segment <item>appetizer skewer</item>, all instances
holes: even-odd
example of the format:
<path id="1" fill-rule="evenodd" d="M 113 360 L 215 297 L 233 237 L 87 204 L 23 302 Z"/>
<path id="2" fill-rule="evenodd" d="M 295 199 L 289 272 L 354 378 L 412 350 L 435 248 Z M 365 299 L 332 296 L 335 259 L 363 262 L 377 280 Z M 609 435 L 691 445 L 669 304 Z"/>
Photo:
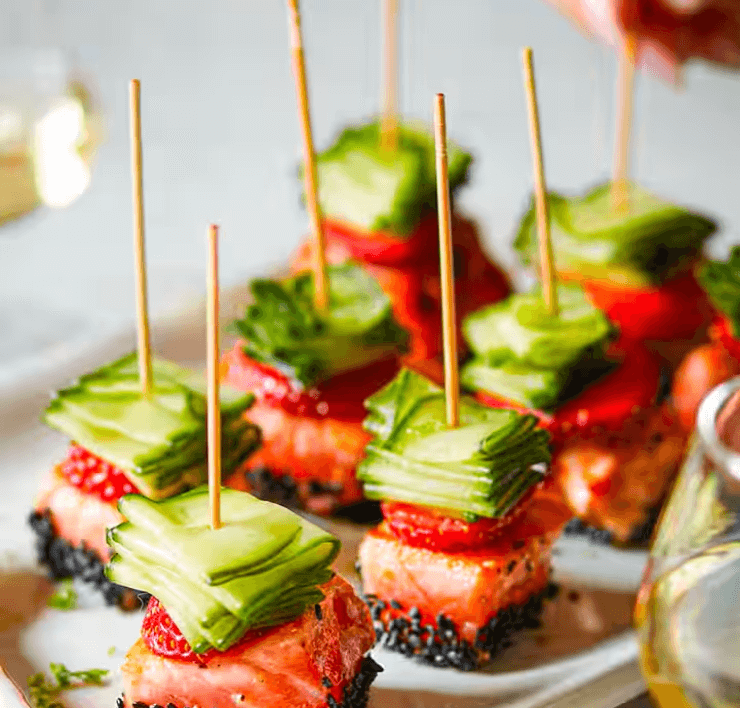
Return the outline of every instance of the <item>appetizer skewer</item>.
<path id="1" fill-rule="evenodd" d="M 378 119 L 344 130 L 330 147 L 317 156 L 318 198 L 323 218 L 327 262 L 337 264 L 352 260 L 364 263 L 391 299 L 397 320 L 411 335 L 409 359 L 430 359 L 441 352 L 442 339 L 438 316 L 441 299 L 439 263 L 434 245 L 437 231 L 433 137 L 428 127 L 421 123 L 400 120 L 397 114 L 396 2 L 388 0 L 384 4 L 385 31 L 383 115 Z M 460 319 L 465 314 L 502 298 L 510 292 L 509 280 L 482 249 L 475 223 L 455 214 L 452 229 L 457 268 L 456 291 Z M 453 196 L 467 180 L 472 156 L 451 142 L 449 148 L 449 183 Z M 314 249 L 310 240 L 300 246 L 293 258 L 291 267 L 295 273 L 304 270 L 314 260 Z M 306 200 L 310 208 L 311 201 L 306 191 Z"/>
<path id="2" fill-rule="evenodd" d="M 152 595 L 142 625 L 141 636 L 129 651 L 121 669 L 125 688 L 119 708 L 150 706 L 245 708 L 269 705 L 304 706 L 308 708 L 365 707 L 369 687 L 380 668 L 366 653 L 373 644 L 370 612 L 350 586 L 329 569 L 339 550 L 339 540 L 281 506 L 258 500 L 246 493 L 220 488 L 218 340 L 217 236 L 213 227 L 210 232 L 209 304 L 208 317 L 209 484 L 160 503 L 132 494 L 119 501 L 120 512 L 129 520 L 109 531 L 108 540 L 115 553 L 105 571 L 111 580 L 138 588 Z"/>
<path id="3" fill-rule="evenodd" d="M 30 521 L 37 536 L 37 554 L 41 563 L 47 565 L 53 578 L 78 577 L 101 590 L 107 602 L 131 607 L 137 604 L 135 596 L 123 589 L 106 582 L 102 572 L 109 553 L 105 538 L 106 528 L 123 521 L 115 505 L 124 494 L 137 492 L 153 499 L 162 499 L 205 482 L 206 467 L 204 382 L 201 377 L 170 362 L 156 358 L 152 362 L 153 377 L 150 397 L 144 399 L 140 394 L 135 353 L 82 377 L 74 386 L 58 392 L 45 413 L 44 420 L 49 426 L 67 435 L 73 441 L 66 458 L 54 468 L 40 489 Z M 225 469 L 230 472 L 240 466 L 259 445 L 259 430 L 243 416 L 255 397 L 225 388 L 222 392 L 223 459 Z"/>
<path id="4" fill-rule="evenodd" d="M 689 349 L 704 340 L 713 310 L 693 275 L 695 267 L 701 260 L 703 244 L 718 228 L 712 220 L 658 197 L 631 181 L 629 175 L 630 141 L 635 71 L 635 41 L 631 36 L 626 39 L 619 66 L 616 125 L 612 182 L 595 187 L 583 196 L 568 197 L 552 192 L 548 196 L 555 266 L 560 280 L 579 282 L 593 304 L 603 310 L 619 328 L 622 340 L 643 342 L 674 368 Z M 534 207 L 522 219 L 514 245 L 524 264 L 538 262 Z"/>
<path id="5" fill-rule="evenodd" d="M 537 243 L 530 246 L 540 254 L 546 303 L 538 293 L 514 295 L 503 302 L 470 315 L 464 322 L 464 334 L 474 355 L 463 369 L 462 382 L 482 401 L 494 406 L 508 405 L 535 413 L 553 436 L 553 477 L 577 520 L 570 530 L 588 531 L 595 539 L 637 540 L 649 526 L 651 510 L 661 501 L 681 459 L 685 437 L 669 404 L 663 400 L 660 362 L 640 342 L 623 343 L 617 352 L 613 344 L 618 332 L 603 311 L 590 303 L 582 289 L 575 284 L 555 286 L 548 216 L 542 167 L 539 126 L 531 62 L 524 62 L 531 80 L 527 81 L 536 182 Z"/>
<path id="6" fill-rule="evenodd" d="M 440 240 L 445 304 L 445 390 L 421 375 L 404 368 L 390 384 L 368 399 L 365 426 L 372 438 L 358 472 L 368 497 L 382 500 L 383 522 L 365 536 L 358 553 L 365 597 L 370 605 L 377 637 L 385 647 L 434 666 L 473 670 L 506 645 L 516 630 L 535 625 L 545 599 L 550 593 L 550 552 L 553 543 L 570 516 L 567 508 L 551 495 L 544 477 L 550 457 L 548 432 L 538 428 L 537 417 L 510 410 L 493 410 L 468 397 L 458 398 L 455 338 L 449 218 L 449 201 L 445 199 L 444 106 L 441 94 L 435 106 L 441 198 Z"/>
<path id="7" fill-rule="evenodd" d="M 397 371 L 398 355 L 405 347 L 408 336 L 395 322 L 389 300 L 371 275 L 354 265 L 326 266 L 324 255 L 324 229 L 317 194 L 316 163 L 313 145 L 297 0 L 289 1 L 292 53 L 306 167 L 304 178 L 313 234 L 310 270 L 282 282 L 258 279 L 251 284 L 254 302 L 235 326 L 243 338 L 224 358 L 224 378 L 242 390 L 255 392 L 259 400 L 249 417 L 263 428 L 264 448 L 243 473 L 226 481 L 228 485 L 283 503 L 303 506 L 323 515 L 362 500 L 362 492 L 354 471 L 368 437 L 361 429 L 362 400 L 390 380 Z"/>
<path id="8" fill-rule="evenodd" d="M 254 302 L 234 325 L 243 338 L 223 357 L 223 379 L 239 390 L 254 392 L 258 400 L 248 413 L 249 420 L 262 428 L 263 446 L 247 463 L 243 472 L 226 478 L 227 485 L 282 503 L 302 506 L 323 515 L 362 500 L 362 490 L 354 472 L 368 438 L 361 425 L 364 412 L 362 401 L 394 377 L 408 336 L 395 322 L 389 300 L 374 279 L 360 267 L 349 265 L 327 267 L 329 298 L 327 310 L 317 311 L 313 302 L 313 277 L 309 272 L 284 281 L 258 280 L 252 282 Z"/>
<path id="9" fill-rule="evenodd" d="M 136 492 L 158 500 L 203 483 L 205 479 L 205 383 L 202 377 L 173 363 L 151 356 L 147 309 L 141 181 L 141 153 L 138 81 L 132 81 L 131 90 L 134 181 L 135 250 L 137 269 L 138 364 L 134 353 L 85 375 L 72 386 L 57 393 L 44 414 L 44 423 L 66 435 L 72 442 L 66 458 L 55 467 L 42 486 L 29 521 L 36 534 L 38 561 L 47 565 L 53 578 L 76 576 L 100 589 L 108 603 L 132 607 L 139 601 L 130 591 L 107 582 L 102 571 L 109 554 L 105 538 L 106 528 L 122 521 L 115 502 L 123 495 Z M 255 397 L 229 388 L 222 391 L 223 461 L 228 472 L 241 465 L 259 444 L 259 430 L 243 417 Z"/>
<path id="10" fill-rule="evenodd" d="M 592 305 L 576 285 L 558 286 L 561 314 L 557 322 L 548 315 L 538 294 L 515 295 L 500 304 L 471 315 L 465 322 L 465 334 L 474 355 L 461 372 L 464 387 L 474 392 L 480 401 L 495 406 L 509 405 L 535 413 L 553 436 L 552 474 L 574 515 L 580 520 L 569 529 L 585 532 L 597 540 L 644 541 L 654 520 L 653 509 L 661 502 L 680 463 L 687 437 L 667 396 L 660 361 L 640 343 L 632 343 L 624 352 L 612 345 L 616 330 L 603 313 Z"/>
<path id="11" fill-rule="evenodd" d="M 310 708 L 360 708 L 366 705 L 368 689 L 380 667 L 366 654 L 373 645 L 372 623 L 368 609 L 348 583 L 331 572 L 330 566 L 339 549 L 339 540 L 284 508 L 231 489 L 221 490 L 221 529 L 210 529 L 208 490 L 205 486 L 159 503 L 132 494 L 120 500 L 120 511 L 129 521 L 111 530 L 109 540 L 116 553 L 106 570 L 109 578 L 151 594 L 138 641 L 130 649 L 121 668 L 124 694 L 118 706 L 175 706 L 179 708 L 261 708 L 265 706 L 306 706 Z"/>

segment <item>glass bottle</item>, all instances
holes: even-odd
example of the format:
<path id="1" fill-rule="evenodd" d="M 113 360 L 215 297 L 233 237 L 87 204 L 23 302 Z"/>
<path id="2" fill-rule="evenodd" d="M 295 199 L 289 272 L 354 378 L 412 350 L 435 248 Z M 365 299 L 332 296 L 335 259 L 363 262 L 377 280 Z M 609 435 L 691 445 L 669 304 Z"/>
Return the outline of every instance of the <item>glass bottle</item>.
<path id="1" fill-rule="evenodd" d="M 635 614 L 643 672 L 655 702 L 663 708 L 686 708 L 740 707 L 740 380 L 740 376 L 713 389 L 701 404 L 697 417 L 697 426 L 683 466 L 661 518 L 639 595 Z"/>

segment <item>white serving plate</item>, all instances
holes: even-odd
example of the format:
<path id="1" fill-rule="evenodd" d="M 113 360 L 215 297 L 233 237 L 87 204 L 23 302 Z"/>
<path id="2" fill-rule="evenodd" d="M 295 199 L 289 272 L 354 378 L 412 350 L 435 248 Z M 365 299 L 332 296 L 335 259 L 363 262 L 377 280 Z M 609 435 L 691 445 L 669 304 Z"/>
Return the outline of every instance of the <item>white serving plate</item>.
<path id="1" fill-rule="evenodd" d="M 484 671 L 466 673 L 428 668 L 378 648 L 373 655 L 386 668 L 374 685 L 370 703 L 371 708 L 442 708 L 448 706 L 475 708 L 510 705 L 516 708 L 536 708 L 619 671 L 627 672 L 609 684 L 614 703 L 605 694 L 598 705 L 607 708 L 640 693 L 644 686 L 635 671 L 636 643 L 629 624 L 632 595 L 638 587 L 646 553 L 597 546 L 581 539 L 560 539 L 554 560 L 555 578 L 564 588 L 547 613 L 541 630 L 529 631 Z M 24 386 L 13 385 L 0 400 L 0 489 L 4 490 L 0 499 L 0 664 L 17 684 L 24 687 L 29 674 L 47 669 L 50 662 L 64 662 L 70 669 L 107 668 L 112 672 L 107 686 L 67 692 L 62 698 L 69 708 L 112 708 L 121 690 L 119 667 L 127 649 L 137 638 L 142 614 L 125 614 L 83 594 L 78 609 L 66 613 L 45 606 L 52 588 L 34 563 L 32 535 L 26 523 L 40 479 L 65 450 L 67 440 L 37 422 L 49 391 L 105 360 L 124 353 L 133 341 L 132 332 L 119 332 L 89 346 L 42 377 L 25 379 Z M 198 306 L 156 324 L 154 331 L 155 348 L 164 356 L 189 364 L 199 361 L 204 347 L 202 307 Z M 329 522 L 345 543 L 338 567 L 342 575 L 353 578 L 354 550 L 363 530 L 348 523 Z M 7 677 L 0 673 L 0 706 L 14 708 L 24 706 Z M 223 294 L 223 322 L 229 322 L 245 293 L 242 288 Z"/>

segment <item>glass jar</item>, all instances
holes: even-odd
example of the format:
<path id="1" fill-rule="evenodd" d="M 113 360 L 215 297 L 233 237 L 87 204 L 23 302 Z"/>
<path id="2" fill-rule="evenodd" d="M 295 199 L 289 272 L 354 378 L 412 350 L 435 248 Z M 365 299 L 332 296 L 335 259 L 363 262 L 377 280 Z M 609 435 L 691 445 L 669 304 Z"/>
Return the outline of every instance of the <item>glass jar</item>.
<path id="1" fill-rule="evenodd" d="M 739 376 L 713 389 L 703 401 L 697 414 L 697 426 L 681 471 L 661 518 L 637 602 L 635 618 L 640 646 L 642 669 L 654 700 L 663 708 L 681 708 L 740 707 L 740 380 Z"/>

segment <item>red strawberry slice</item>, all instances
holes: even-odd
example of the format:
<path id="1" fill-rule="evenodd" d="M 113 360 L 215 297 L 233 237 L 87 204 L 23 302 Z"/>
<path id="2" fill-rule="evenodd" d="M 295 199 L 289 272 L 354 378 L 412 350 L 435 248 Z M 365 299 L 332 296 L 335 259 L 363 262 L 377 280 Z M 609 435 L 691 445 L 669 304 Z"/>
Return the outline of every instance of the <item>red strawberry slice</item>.
<path id="1" fill-rule="evenodd" d="M 486 518 L 473 522 L 468 522 L 458 517 L 451 517 L 443 510 L 417 506 L 400 502 L 384 501 L 381 506 L 387 527 L 396 538 L 411 546 L 446 552 L 465 552 L 487 547 L 502 534 L 504 530 L 526 510 L 533 493 L 533 487 L 506 517 L 490 519 Z"/>
<path id="2" fill-rule="evenodd" d="M 691 338 L 707 323 L 711 316 L 711 307 L 705 293 L 691 271 L 668 280 L 659 287 L 647 288 L 625 288 L 607 281 L 582 281 L 583 286 L 593 304 L 606 312 L 610 319 L 619 325 L 622 336 L 631 339 L 665 340 Z"/>
<path id="3" fill-rule="evenodd" d="M 586 388 L 581 394 L 562 405 L 554 414 L 551 430 L 556 443 L 574 434 L 583 435 L 597 434 L 602 431 L 622 431 L 630 419 L 641 411 L 654 405 L 660 382 L 661 368 L 658 359 L 643 346 L 631 342 L 629 348 L 625 351 L 624 360 L 612 371 Z"/>
<path id="4" fill-rule="evenodd" d="M 349 250 L 353 259 L 369 263 L 398 266 L 421 258 L 432 261 L 436 260 L 436 251 L 427 248 L 430 242 L 435 242 L 438 228 L 436 214 L 430 214 L 421 220 L 412 233 L 406 237 L 384 232 L 368 232 L 345 223 L 325 218 L 325 229 L 327 241 L 340 243 Z"/>
<path id="5" fill-rule="evenodd" d="M 201 663 L 201 658 L 195 654 L 189 644 L 164 608 L 155 597 L 151 597 L 142 623 L 141 634 L 143 640 L 152 652 L 160 656 L 181 660 Z"/>
<path id="6" fill-rule="evenodd" d="M 93 495 L 105 502 L 113 503 L 125 495 L 139 492 L 122 470 L 98 457 L 79 445 L 73 443 L 69 450 L 67 458 L 58 466 L 61 473 L 69 483 L 87 494 Z"/>
<path id="7" fill-rule="evenodd" d="M 327 381 L 303 391 L 287 376 L 275 368 L 251 359 L 243 353 L 243 343 L 238 343 L 224 358 L 225 378 L 232 385 L 242 390 L 253 391 L 258 399 L 270 405 L 278 406 L 292 415 L 320 419 L 330 418 L 348 421 L 362 421 L 366 414 L 363 401 L 392 379 L 396 373 L 399 365 L 396 357 L 390 357 L 360 369 L 338 374 Z"/>

